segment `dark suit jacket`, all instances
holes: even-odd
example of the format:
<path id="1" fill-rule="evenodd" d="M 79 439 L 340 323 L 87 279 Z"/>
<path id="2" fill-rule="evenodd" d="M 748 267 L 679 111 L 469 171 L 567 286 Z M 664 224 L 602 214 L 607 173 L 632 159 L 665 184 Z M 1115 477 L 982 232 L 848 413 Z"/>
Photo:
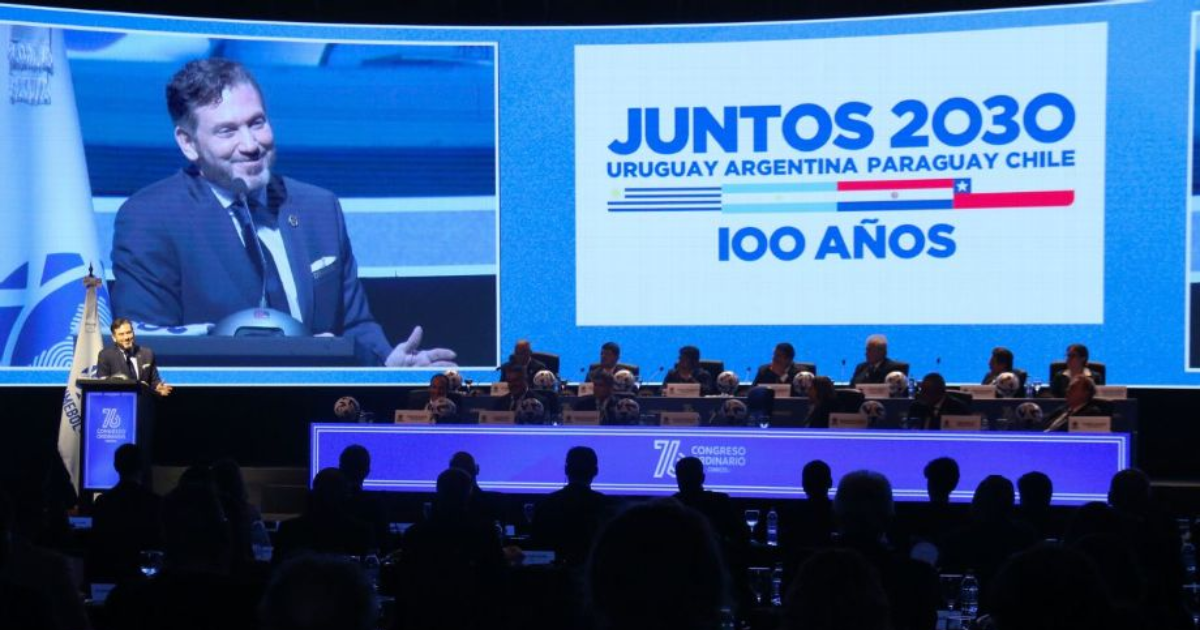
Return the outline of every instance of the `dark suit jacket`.
<path id="1" fill-rule="evenodd" d="M 884 358 L 877 368 L 872 369 L 871 365 L 866 362 L 859 363 L 856 367 L 849 385 L 853 386 L 861 383 L 872 384 L 884 383 L 888 374 L 894 371 L 900 371 L 902 365 L 888 358 Z"/>
<path id="2" fill-rule="evenodd" d="M 796 364 L 792 363 L 789 367 L 783 380 L 771 370 L 771 363 L 760 366 L 752 382 L 752 386 L 756 386 L 764 384 L 791 384 L 798 370 Z"/>
<path id="3" fill-rule="evenodd" d="M 263 282 L 227 211 L 195 168 L 188 167 L 135 193 L 122 205 L 115 222 L 112 256 L 115 281 L 112 291 L 113 315 L 155 325 L 166 326 L 216 322 L 236 311 L 258 306 Z M 392 349 L 371 313 L 361 283 L 339 202 L 332 192 L 288 178 L 274 176 L 268 186 L 267 205 L 278 212 L 280 230 L 296 286 L 302 318 L 313 334 L 328 332 L 353 338 L 361 356 L 372 364 L 382 364 Z"/>
<path id="4" fill-rule="evenodd" d="M 1104 416 L 1108 414 L 1102 406 L 1094 401 L 1090 401 L 1074 413 L 1071 413 L 1069 407 L 1064 405 L 1047 415 L 1044 420 L 1044 425 L 1048 430 L 1057 420 L 1074 416 Z M 1069 427 L 1069 421 L 1065 421 L 1053 431 L 1067 431 Z"/>
<path id="5" fill-rule="evenodd" d="M 1068 387 L 1072 378 L 1064 372 L 1059 372 L 1053 376 L 1051 383 L 1051 392 L 1053 397 L 1058 398 L 1064 398 Z M 1090 377 L 1096 385 L 1105 385 L 1104 374 L 1099 372 L 1092 372 Z"/>
<path id="6" fill-rule="evenodd" d="M 921 400 L 914 401 L 909 408 L 907 418 L 918 428 L 937 430 L 941 428 L 941 418 L 945 415 L 968 415 L 970 411 L 966 404 L 953 397 L 946 395 L 943 399 L 941 405 L 935 410 L 933 406 Z"/>
<path id="7" fill-rule="evenodd" d="M 704 396 L 713 394 L 715 389 L 713 376 L 706 370 L 702 368 L 698 368 L 692 372 L 691 378 L 683 378 L 676 369 L 669 370 L 664 380 L 663 384 L 665 390 L 665 385 L 671 383 L 698 383 L 700 386 L 700 394 Z"/>
<path id="8" fill-rule="evenodd" d="M 108 378 L 120 375 L 130 380 L 136 380 L 147 384 L 153 388 L 163 381 L 159 375 L 153 352 L 150 348 L 135 344 L 133 348 L 134 352 L 134 360 L 137 366 L 138 374 L 136 379 L 130 372 L 124 351 L 115 345 L 106 347 L 98 354 L 97 378 Z"/>

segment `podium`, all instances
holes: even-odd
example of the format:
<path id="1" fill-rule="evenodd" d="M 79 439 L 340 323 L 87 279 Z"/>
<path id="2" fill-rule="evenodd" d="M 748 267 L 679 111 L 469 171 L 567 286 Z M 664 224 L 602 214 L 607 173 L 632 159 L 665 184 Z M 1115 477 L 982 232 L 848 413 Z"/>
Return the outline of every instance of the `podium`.
<path id="1" fill-rule="evenodd" d="M 80 487 L 82 491 L 101 491 L 111 489 L 120 479 L 113 466 L 113 457 L 119 447 L 127 443 L 138 444 L 141 448 L 144 465 L 144 482 L 148 488 L 151 474 L 151 450 L 154 421 L 154 393 L 146 383 L 124 379 L 80 379 L 76 381 L 81 391 Z"/>

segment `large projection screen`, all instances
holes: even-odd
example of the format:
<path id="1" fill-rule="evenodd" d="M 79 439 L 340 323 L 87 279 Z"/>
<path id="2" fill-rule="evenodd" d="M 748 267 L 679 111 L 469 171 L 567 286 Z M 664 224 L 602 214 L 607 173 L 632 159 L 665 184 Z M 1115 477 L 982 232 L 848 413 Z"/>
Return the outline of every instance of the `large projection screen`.
<path id="1" fill-rule="evenodd" d="M 420 347 L 452 348 L 465 377 L 490 382 L 518 339 L 560 356 L 562 377 L 575 381 L 611 339 L 650 381 L 689 343 L 746 379 L 782 340 L 836 381 L 848 379 L 870 334 L 886 334 L 890 353 L 918 375 L 937 370 L 953 382 L 979 382 L 993 346 L 1011 348 L 1018 367 L 1043 380 L 1070 343 L 1085 343 L 1112 383 L 1146 386 L 1200 386 L 1200 245 L 1193 205 L 1197 19 L 1193 4 L 1148 2 L 788 23 L 606 28 L 424 28 L 282 24 L 138 16 L 1 6 L 7 97 L 0 102 L 0 216 L 0 383 L 65 383 L 88 265 L 107 279 L 101 314 L 139 321 L 139 341 L 153 347 L 206 349 L 199 358 L 160 361 L 167 379 L 177 384 L 385 384 L 426 382 L 430 368 L 389 367 L 383 357 L 421 327 Z M 306 231 L 333 245 L 288 249 L 297 313 L 315 329 L 284 343 L 313 345 L 309 364 L 262 367 L 245 358 L 268 346 L 212 334 L 220 316 L 257 296 L 258 285 L 239 276 L 238 223 L 204 216 L 204 179 L 188 178 L 188 157 L 166 105 L 165 86 L 187 61 L 205 58 L 232 59 L 254 72 L 274 136 L 273 172 L 291 196 L 276 218 L 282 238 Z"/>

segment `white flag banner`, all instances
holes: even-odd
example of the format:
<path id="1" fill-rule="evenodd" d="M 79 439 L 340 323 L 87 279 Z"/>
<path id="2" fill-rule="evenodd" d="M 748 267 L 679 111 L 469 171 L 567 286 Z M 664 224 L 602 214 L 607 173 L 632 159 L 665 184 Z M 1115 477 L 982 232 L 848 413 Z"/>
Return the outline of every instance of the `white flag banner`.
<path id="1" fill-rule="evenodd" d="M 82 317 L 78 325 L 73 359 L 63 403 L 58 440 L 58 450 L 75 487 L 78 491 L 80 478 L 79 471 L 81 428 L 81 392 L 77 384 L 78 378 L 94 378 L 97 372 L 97 362 L 99 353 L 103 347 L 97 303 L 97 288 L 103 285 L 98 278 L 88 277 L 84 280 L 87 288 Z"/>
<path id="2" fill-rule="evenodd" d="M 66 35 L 62 29 L 17 25 L 0 25 L 0 82 L 5 94 L 0 104 L 0 202 L 0 274 L 0 366 L 47 368 L 67 368 L 70 364 L 81 314 L 84 286 L 80 281 L 101 258 L 82 136 L 66 47 Z M 109 318 L 107 290 L 101 285 L 90 295 L 104 324 Z"/>

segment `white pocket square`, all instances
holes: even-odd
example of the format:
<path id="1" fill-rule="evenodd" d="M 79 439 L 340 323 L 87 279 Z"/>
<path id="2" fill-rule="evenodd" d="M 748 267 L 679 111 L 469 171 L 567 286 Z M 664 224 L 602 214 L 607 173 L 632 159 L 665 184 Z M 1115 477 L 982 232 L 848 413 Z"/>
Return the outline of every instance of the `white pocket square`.
<path id="1" fill-rule="evenodd" d="M 314 261 L 311 265 L 311 272 L 315 274 L 319 271 L 333 264 L 337 260 L 337 256 L 326 256 Z"/>

